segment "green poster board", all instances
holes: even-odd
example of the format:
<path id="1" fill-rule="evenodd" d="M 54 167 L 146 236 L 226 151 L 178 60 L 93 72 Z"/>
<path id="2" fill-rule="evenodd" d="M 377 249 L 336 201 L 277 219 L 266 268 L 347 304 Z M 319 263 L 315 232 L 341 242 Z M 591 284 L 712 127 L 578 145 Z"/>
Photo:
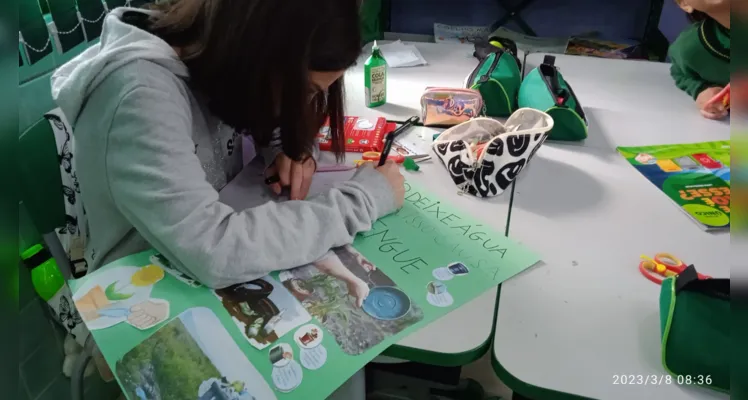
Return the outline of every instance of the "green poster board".
<path id="1" fill-rule="evenodd" d="M 677 204 L 687 214 L 703 228 L 709 230 L 730 228 L 730 141 L 714 141 L 700 143 L 631 147 L 619 147 L 618 151 L 633 166 Z"/>
<path id="2" fill-rule="evenodd" d="M 406 205 L 397 213 L 378 220 L 371 230 L 358 236 L 353 245 L 334 249 L 318 262 L 289 270 L 276 272 L 258 280 L 213 291 L 172 269 L 168 262 L 153 250 L 121 259 L 71 284 L 77 308 L 129 399 L 152 398 L 155 391 L 165 398 L 209 398 L 248 399 L 296 399 L 325 398 L 368 362 L 405 336 L 456 309 L 540 260 L 532 252 L 485 227 L 412 184 L 406 184 Z"/>

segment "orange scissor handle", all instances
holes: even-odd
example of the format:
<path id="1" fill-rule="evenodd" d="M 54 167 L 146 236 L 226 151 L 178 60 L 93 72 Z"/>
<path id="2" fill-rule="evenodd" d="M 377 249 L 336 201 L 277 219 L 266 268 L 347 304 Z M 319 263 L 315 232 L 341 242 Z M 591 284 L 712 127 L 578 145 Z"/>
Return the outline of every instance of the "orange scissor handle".
<path id="1" fill-rule="evenodd" d="M 683 261 L 674 255 L 670 253 L 656 253 L 654 259 L 656 263 L 662 264 L 668 267 L 683 268 L 684 270 L 687 266 Z"/>
<path id="2" fill-rule="evenodd" d="M 658 284 L 662 283 L 663 278 L 660 278 L 652 274 L 652 272 L 665 278 L 675 276 L 679 274 L 688 267 L 682 260 L 670 253 L 657 253 L 653 259 L 645 255 L 641 256 L 642 260 L 639 266 L 640 272 L 648 279 Z M 698 279 L 710 279 L 711 277 L 703 274 L 697 273 Z"/>
<path id="3" fill-rule="evenodd" d="M 362 159 L 366 161 L 379 161 L 382 153 L 374 151 L 369 151 L 362 154 Z M 392 160 L 399 164 L 404 162 L 405 156 L 398 154 L 391 154 L 388 156 L 388 160 Z"/>
<path id="4" fill-rule="evenodd" d="M 677 273 L 671 270 L 665 265 L 654 260 L 648 257 L 649 256 L 641 255 L 642 260 L 639 265 L 639 269 L 642 275 L 654 283 L 661 284 L 664 278 L 665 278 L 677 275 Z"/>

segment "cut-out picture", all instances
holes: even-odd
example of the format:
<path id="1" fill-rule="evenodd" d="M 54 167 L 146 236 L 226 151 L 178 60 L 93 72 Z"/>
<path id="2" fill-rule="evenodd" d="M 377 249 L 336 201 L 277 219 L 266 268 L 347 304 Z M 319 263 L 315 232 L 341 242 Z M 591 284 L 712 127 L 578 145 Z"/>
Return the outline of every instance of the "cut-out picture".
<path id="1" fill-rule="evenodd" d="M 324 365 L 327 360 L 327 351 L 325 347 L 320 345 L 310 349 L 301 349 L 299 354 L 299 358 L 300 362 L 304 368 L 311 370 L 316 370 L 320 368 Z"/>
<path id="2" fill-rule="evenodd" d="M 328 333 L 332 334 L 338 344 L 345 353 L 352 355 L 360 354 L 381 342 L 385 339 L 422 320 L 424 312 L 395 283 L 358 252 L 350 246 L 335 248 L 320 260 L 312 264 L 281 272 L 278 277 L 281 281 L 312 315 L 320 321 Z"/>
<path id="3" fill-rule="evenodd" d="M 447 267 L 443 267 L 437 268 L 432 271 L 432 275 L 437 279 L 441 281 L 447 281 L 452 279 L 457 276 L 465 275 L 469 273 L 469 269 L 463 263 L 457 262 L 448 265 Z"/>
<path id="4" fill-rule="evenodd" d="M 127 314 L 127 323 L 139 329 L 144 330 L 148 329 L 164 321 L 169 317 L 170 309 L 170 305 L 168 301 L 160 299 L 153 299 L 153 298 L 132 306 Z"/>
<path id="5" fill-rule="evenodd" d="M 454 302 L 452 295 L 448 292 L 447 287 L 443 282 L 437 281 L 431 281 L 427 286 L 427 299 L 428 303 L 434 306 L 439 307 L 446 307 L 451 306 Z"/>
<path id="6" fill-rule="evenodd" d="M 294 360 L 293 350 L 289 344 L 285 343 L 281 343 L 272 347 L 269 351 L 269 360 L 273 367 L 271 375 L 274 384 L 279 391 L 285 392 L 289 392 L 296 388 L 301 382 L 303 378 L 303 372 L 298 362 Z"/>
<path id="7" fill-rule="evenodd" d="M 286 343 L 281 343 L 271 348 L 269 352 L 269 359 L 273 367 L 283 367 L 289 364 L 293 359 L 293 351 L 290 345 Z"/>
<path id="8" fill-rule="evenodd" d="M 192 278 L 188 275 L 182 272 L 172 265 L 164 256 L 159 253 L 150 256 L 150 262 L 161 267 L 168 273 L 175 278 L 181 282 L 191 287 L 201 287 L 202 285 L 196 280 Z"/>
<path id="9" fill-rule="evenodd" d="M 211 400 L 219 399 L 242 400 L 276 399 L 274 392 L 255 368 L 251 364 L 212 311 L 206 308 L 192 308 L 185 311 L 127 353 L 116 365 L 116 373 L 128 399 L 182 399 Z"/>
<path id="10" fill-rule="evenodd" d="M 89 277 L 76 291 L 73 296 L 74 303 L 87 327 L 91 330 L 104 329 L 128 320 L 138 320 L 132 325 L 141 329 L 145 329 L 165 320 L 168 316 L 168 302 L 161 300 L 149 303 L 153 286 L 164 277 L 164 270 L 155 264 L 142 267 L 130 267 L 126 266 L 105 269 Z M 144 313 L 150 316 L 144 317 Z"/>
<path id="11" fill-rule="evenodd" d="M 250 344 L 259 349 L 263 349 L 297 327 L 310 321 L 311 316 L 285 287 L 270 277 L 266 277 L 241 284 L 233 285 L 215 292 L 239 329 L 243 332 Z"/>
<path id="12" fill-rule="evenodd" d="M 294 360 L 290 360 L 287 364 L 282 367 L 273 367 L 271 374 L 272 381 L 277 390 L 285 393 L 290 392 L 297 388 L 303 380 L 303 372 L 299 363 Z"/>
<path id="13" fill-rule="evenodd" d="M 294 339 L 298 346 L 303 349 L 310 349 L 315 347 L 322 343 L 323 335 L 322 329 L 315 325 L 310 324 L 300 327 L 294 334 Z"/>

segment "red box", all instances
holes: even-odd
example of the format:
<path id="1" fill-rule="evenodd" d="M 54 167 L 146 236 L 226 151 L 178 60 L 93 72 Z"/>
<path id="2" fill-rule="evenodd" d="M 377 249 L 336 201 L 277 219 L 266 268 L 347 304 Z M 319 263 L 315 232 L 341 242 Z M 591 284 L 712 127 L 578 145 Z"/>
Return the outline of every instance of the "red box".
<path id="1" fill-rule="evenodd" d="M 708 169 L 718 169 L 722 168 L 722 164 L 717 161 L 713 159 L 705 153 L 699 153 L 697 154 L 693 154 L 692 157 L 703 166 Z"/>
<path id="2" fill-rule="evenodd" d="M 387 123 L 386 119 L 381 117 L 374 120 L 357 117 L 345 117 L 344 127 L 345 147 L 345 152 L 356 152 L 361 153 L 369 151 L 381 151 L 383 146 L 385 135 L 396 128 L 396 123 Z M 331 151 L 331 143 L 329 135 L 329 124 L 327 123 L 321 127 L 317 136 L 320 150 L 327 151 Z"/>

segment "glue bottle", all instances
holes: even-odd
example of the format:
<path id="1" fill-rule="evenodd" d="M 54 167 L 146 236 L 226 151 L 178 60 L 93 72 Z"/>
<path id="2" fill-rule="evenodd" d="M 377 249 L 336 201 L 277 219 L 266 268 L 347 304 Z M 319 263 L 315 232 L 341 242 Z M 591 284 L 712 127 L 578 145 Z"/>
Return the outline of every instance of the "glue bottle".
<path id="1" fill-rule="evenodd" d="M 24 265 L 31 270 L 31 276 L 32 284 L 36 292 L 45 302 L 49 302 L 65 284 L 65 280 L 60 272 L 56 262 L 52 257 L 49 251 L 40 244 L 37 244 L 24 251 L 21 255 Z"/>
<path id="2" fill-rule="evenodd" d="M 365 99 L 367 107 L 376 107 L 386 103 L 387 81 L 387 65 L 386 61 L 382 55 L 376 41 L 374 41 L 371 55 L 366 61 L 364 65 L 365 85 Z"/>
<path id="3" fill-rule="evenodd" d="M 41 244 L 36 244 L 21 253 L 21 258 L 24 266 L 30 270 L 32 284 L 39 297 L 47 303 L 51 309 L 54 319 L 65 328 L 79 345 L 83 346 L 89 333 L 74 305 L 71 292 L 55 260 L 49 250 Z"/>

